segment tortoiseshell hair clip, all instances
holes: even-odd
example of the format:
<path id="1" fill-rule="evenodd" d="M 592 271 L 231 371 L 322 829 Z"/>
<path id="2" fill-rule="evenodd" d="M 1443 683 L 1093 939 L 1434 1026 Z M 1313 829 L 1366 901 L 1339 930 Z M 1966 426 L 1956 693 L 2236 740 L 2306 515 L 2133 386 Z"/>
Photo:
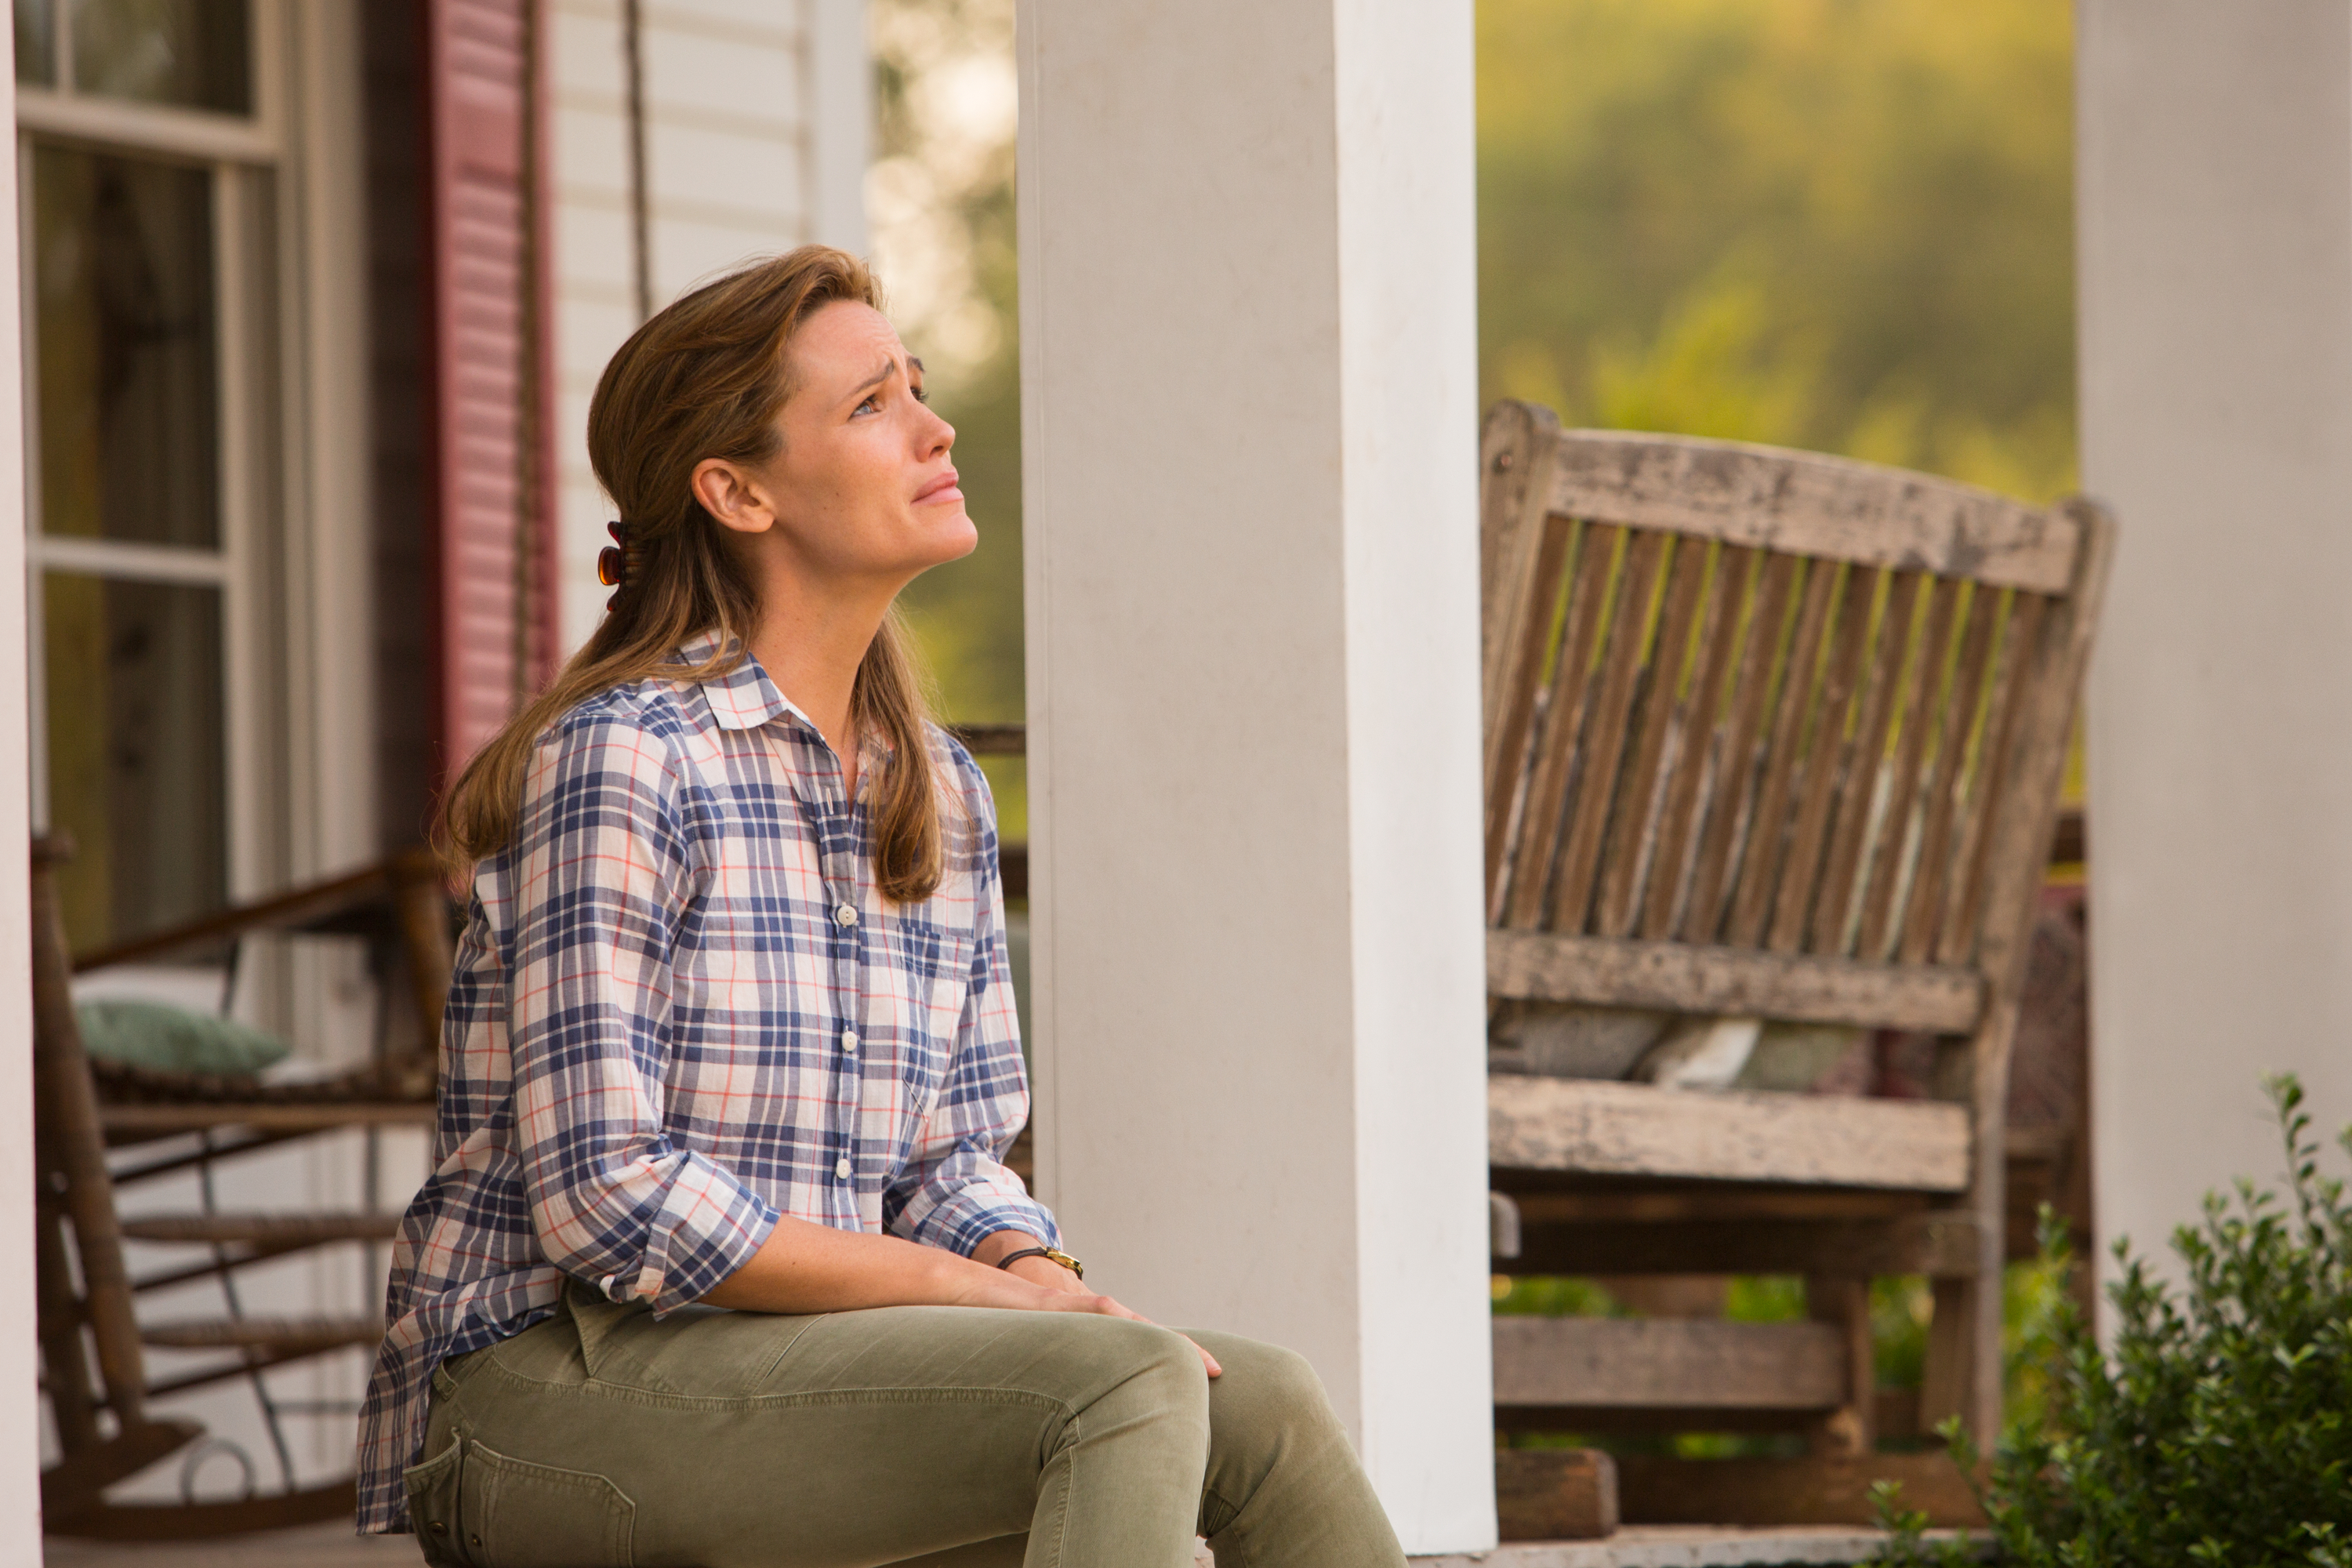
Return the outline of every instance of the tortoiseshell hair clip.
<path id="1" fill-rule="evenodd" d="M 599 583 L 616 590 L 607 598 L 606 608 L 612 611 L 635 574 L 642 562 L 643 547 L 632 540 L 633 528 L 616 520 L 607 523 L 607 531 L 616 542 L 601 550 L 597 563 Z"/>

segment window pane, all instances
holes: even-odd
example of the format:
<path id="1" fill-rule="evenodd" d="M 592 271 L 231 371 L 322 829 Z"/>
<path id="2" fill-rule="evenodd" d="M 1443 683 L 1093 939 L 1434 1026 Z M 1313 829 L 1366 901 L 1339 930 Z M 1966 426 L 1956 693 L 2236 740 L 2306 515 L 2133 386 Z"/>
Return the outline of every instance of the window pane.
<path id="1" fill-rule="evenodd" d="M 211 177 L 205 170 L 41 145 L 35 157 L 35 244 L 40 482 L 43 528 L 48 533 L 209 548 L 219 544 L 217 465 L 218 425 Z"/>
<path id="2" fill-rule="evenodd" d="M 225 751 L 220 592 L 213 587 L 152 584 L 51 572 L 46 578 L 44 636 L 50 823 L 74 836 L 79 853 L 61 869 L 61 891 L 71 947 L 84 951 L 200 916 L 226 901 Z"/>
<path id="3" fill-rule="evenodd" d="M 250 26 L 246 0 L 78 0 L 72 10 L 74 86 L 82 92 L 240 114 L 251 113 Z"/>
<path id="4" fill-rule="evenodd" d="M 55 0 L 14 0 L 16 79 L 18 82 L 45 86 L 53 85 Z"/>

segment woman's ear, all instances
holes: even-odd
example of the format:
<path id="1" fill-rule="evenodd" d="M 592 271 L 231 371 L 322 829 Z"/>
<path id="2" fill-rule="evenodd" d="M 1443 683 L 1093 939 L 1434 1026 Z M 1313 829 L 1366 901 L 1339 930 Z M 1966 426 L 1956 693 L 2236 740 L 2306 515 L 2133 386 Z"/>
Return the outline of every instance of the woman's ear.
<path id="1" fill-rule="evenodd" d="M 761 533 L 772 529 L 777 519 L 764 486 L 742 466 L 723 458 L 705 458 L 695 467 L 690 477 L 690 490 L 704 510 L 721 526 L 740 533 Z"/>

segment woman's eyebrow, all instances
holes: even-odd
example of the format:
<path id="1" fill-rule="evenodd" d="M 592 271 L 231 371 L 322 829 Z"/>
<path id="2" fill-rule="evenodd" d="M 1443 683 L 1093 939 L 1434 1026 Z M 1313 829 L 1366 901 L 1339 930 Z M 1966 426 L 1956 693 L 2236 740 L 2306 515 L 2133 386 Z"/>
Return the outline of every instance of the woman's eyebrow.
<path id="1" fill-rule="evenodd" d="M 887 382 L 899 370 L 896 360 L 889 360 L 866 382 L 858 385 L 849 396 L 862 400 L 866 394 Z M 917 369 L 920 368 L 920 361 L 911 361 Z"/>

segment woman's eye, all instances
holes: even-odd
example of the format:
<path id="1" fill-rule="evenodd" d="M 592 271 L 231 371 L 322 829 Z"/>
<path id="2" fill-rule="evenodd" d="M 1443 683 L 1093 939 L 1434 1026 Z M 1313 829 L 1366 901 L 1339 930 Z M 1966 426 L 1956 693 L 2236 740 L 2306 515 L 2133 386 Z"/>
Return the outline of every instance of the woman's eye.
<path id="1" fill-rule="evenodd" d="M 878 413 L 880 393 L 876 393 L 865 398 L 854 412 L 862 413 L 870 411 Z"/>
<path id="2" fill-rule="evenodd" d="M 928 404 L 928 395 L 924 388 L 917 386 L 911 389 L 913 396 L 918 403 Z"/>

